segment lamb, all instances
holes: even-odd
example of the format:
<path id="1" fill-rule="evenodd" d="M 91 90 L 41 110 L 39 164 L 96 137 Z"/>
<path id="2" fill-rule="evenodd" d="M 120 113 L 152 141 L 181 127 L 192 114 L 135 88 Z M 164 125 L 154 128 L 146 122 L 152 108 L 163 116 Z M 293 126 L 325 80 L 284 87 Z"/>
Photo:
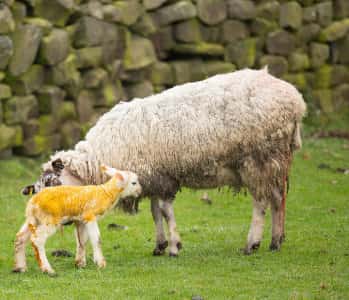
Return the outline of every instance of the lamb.
<path id="1" fill-rule="evenodd" d="M 26 210 L 26 221 L 16 236 L 15 245 L 15 263 L 14 272 L 26 272 L 26 266 L 25 247 L 30 238 L 40 269 L 45 273 L 52 275 L 55 273 L 47 259 L 45 251 L 45 245 L 47 238 L 54 234 L 59 227 L 67 223 L 73 221 L 76 225 L 76 231 L 77 249 L 75 262 L 78 267 L 84 267 L 86 264 L 85 246 L 88 239 L 90 239 L 93 249 L 94 262 L 101 268 L 106 267 L 106 262 L 103 256 L 100 244 L 100 236 L 97 219 L 101 217 L 109 210 L 114 207 L 120 198 L 132 196 L 138 197 L 142 191 L 136 173 L 125 171 L 120 171 L 106 166 L 102 166 L 102 171 L 112 178 L 104 184 L 96 186 L 61 186 L 51 187 L 44 189 L 29 200 Z"/>
<path id="2" fill-rule="evenodd" d="M 143 189 L 141 197 L 149 197 L 151 201 L 151 210 L 156 229 L 156 243 L 153 255 L 163 255 L 169 244 L 170 256 L 177 256 L 182 245 L 176 226 L 173 203 L 176 194 L 181 187 L 198 188 L 213 188 L 223 186 L 228 186 L 238 191 L 242 188 L 247 188 L 253 196 L 252 220 L 245 249 L 245 254 L 250 254 L 259 247 L 262 237 L 266 209 L 270 206 L 272 214 L 272 240 L 270 246 L 270 250 L 279 250 L 284 239 L 285 206 L 288 177 L 294 151 L 301 147 L 301 122 L 306 110 L 306 106 L 300 93 L 290 84 L 274 77 L 268 73 L 267 69 L 259 70 L 244 69 L 236 72 L 215 76 L 199 82 L 188 83 L 175 87 L 156 95 L 126 103 L 116 105 L 113 109 L 102 116 L 94 127 L 87 134 L 85 140 L 79 142 L 73 150 L 56 152 L 43 166 L 44 176 L 50 175 L 60 184 L 88 184 L 105 182 L 105 178 L 98 168 L 100 162 L 104 161 L 116 168 L 127 169 L 137 173 Z M 163 227 L 163 217 L 167 223 L 169 230 L 169 242 L 167 241 Z M 32 188 L 38 191 L 45 180 L 41 178 Z"/>

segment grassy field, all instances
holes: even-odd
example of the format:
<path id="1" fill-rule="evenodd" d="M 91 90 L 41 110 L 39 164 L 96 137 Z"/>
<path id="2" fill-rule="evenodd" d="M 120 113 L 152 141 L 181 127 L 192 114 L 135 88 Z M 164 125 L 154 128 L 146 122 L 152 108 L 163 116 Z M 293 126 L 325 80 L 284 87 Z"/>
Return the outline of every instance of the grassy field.
<path id="1" fill-rule="evenodd" d="M 280 253 L 272 253 L 267 249 L 271 238 L 269 214 L 263 243 L 258 253 L 250 256 L 241 255 L 240 249 L 244 245 L 250 221 L 251 207 L 249 195 L 232 196 L 228 191 L 209 191 L 209 195 L 213 200 L 213 205 L 207 205 L 199 200 L 203 192 L 184 190 L 180 193 L 175 204 L 178 225 L 184 246 L 179 258 L 155 257 L 151 255 L 154 243 L 153 224 L 149 208 L 149 201 L 142 202 L 140 215 L 128 216 L 116 211 L 100 222 L 104 254 L 107 260 L 107 269 L 97 270 L 92 261 L 90 247 L 88 254 L 88 267 L 81 270 L 75 269 L 73 258 L 51 258 L 51 251 L 59 248 L 75 252 L 75 243 L 71 226 L 51 238 L 47 245 L 50 262 L 59 275 L 54 278 L 41 274 L 34 260 L 32 249 L 27 247 L 29 272 L 22 274 L 12 274 L 14 236 L 24 219 L 24 208 L 27 199 L 20 195 L 20 189 L 35 179 L 39 171 L 39 161 L 26 159 L 14 159 L 0 162 L 0 226 L 1 230 L 0 251 L 0 299 L 190 299 L 194 296 L 200 296 L 205 299 L 349 299 L 349 176 L 338 172 L 335 168 L 349 168 L 349 142 L 342 139 L 307 140 L 302 151 L 297 153 L 291 177 L 291 184 L 287 205 L 286 240 Z M 106 226 L 112 222 L 128 226 L 128 230 L 110 231 Z M 319 164 L 328 164 L 328 168 L 318 168 Z"/>

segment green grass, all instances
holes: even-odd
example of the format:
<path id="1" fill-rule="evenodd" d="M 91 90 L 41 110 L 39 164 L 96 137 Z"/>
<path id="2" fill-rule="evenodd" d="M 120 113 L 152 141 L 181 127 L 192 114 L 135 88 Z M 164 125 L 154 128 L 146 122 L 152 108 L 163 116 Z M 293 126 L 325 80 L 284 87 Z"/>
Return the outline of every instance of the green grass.
<path id="1" fill-rule="evenodd" d="M 153 224 L 149 209 L 149 201 L 143 201 L 138 216 L 128 216 L 118 212 L 108 216 L 100 222 L 104 254 L 107 261 L 107 269 L 97 270 L 92 261 L 89 247 L 87 269 L 75 270 L 73 258 L 55 258 L 50 255 L 51 250 L 62 248 L 74 252 L 75 243 L 71 226 L 50 239 L 47 246 L 50 262 L 58 273 L 58 277 L 54 278 L 41 274 L 34 260 L 32 249 L 27 247 L 29 272 L 22 274 L 12 274 L 14 236 L 24 219 L 24 209 L 27 199 L 20 195 L 20 189 L 35 179 L 39 171 L 39 161 L 24 159 L 14 159 L 0 162 L 0 226 L 1 230 L 0 251 L 0 299 L 191 299 L 195 294 L 207 299 L 349 299 L 349 176 L 327 169 L 318 169 L 319 163 L 325 163 L 334 168 L 343 167 L 349 168 L 349 155 L 348 142 L 341 140 L 308 140 L 302 150 L 297 153 L 292 172 L 286 221 L 287 239 L 281 251 L 274 254 L 267 249 L 271 238 L 269 212 L 263 243 L 258 253 L 250 256 L 241 255 L 240 249 L 244 245 L 250 222 L 251 208 L 251 196 L 241 194 L 234 197 L 227 191 L 208 191 L 214 203 L 210 206 L 199 201 L 203 192 L 184 190 L 180 193 L 175 203 L 176 216 L 184 247 L 179 258 L 155 257 L 151 255 L 154 243 Z M 109 231 L 106 226 L 112 222 L 129 226 L 127 231 Z"/>

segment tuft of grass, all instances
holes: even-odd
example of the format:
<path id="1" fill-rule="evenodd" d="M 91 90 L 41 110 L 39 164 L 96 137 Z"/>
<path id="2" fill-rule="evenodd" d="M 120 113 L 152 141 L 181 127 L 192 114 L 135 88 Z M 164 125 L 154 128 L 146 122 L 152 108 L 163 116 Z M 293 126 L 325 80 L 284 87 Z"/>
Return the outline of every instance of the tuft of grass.
<path id="1" fill-rule="evenodd" d="M 40 273 L 33 256 L 32 248 L 27 248 L 29 272 L 22 274 L 12 274 L 13 254 L 13 241 L 16 233 L 24 219 L 24 209 L 27 199 L 20 195 L 20 188 L 34 181 L 39 173 L 39 161 L 20 158 L 0 162 L 0 225 L 1 231 L 0 254 L 0 299 L 190 299 L 194 296 L 200 296 L 206 299 L 349 299 L 349 176 L 336 172 L 336 168 L 349 168 L 349 143 L 341 139 L 306 140 L 303 150 L 297 153 L 291 175 L 291 184 L 287 202 L 286 240 L 281 251 L 273 253 L 267 249 L 271 238 L 269 212 L 263 242 L 258 252 L 250 256 L 241 255 L 240 248 L 244 246 L 249 226 L 251 213 L 251 196 L 241 194 L 234 197 L 227 189 L 207 191 L 213 202 L 212 206 L 199 201 L 203 192 L 185 189 L 179 194 L 175 203 L 177 222 L 184 246 L 178 258 L 155 257 L 151 255 L 154 244 L 154 228 L 147 199 L 142 202 L 140 215 L 128 216 L 116 211 L 100 221 L 103 251 L 107 261 L 107 268 L 99 271 L 92 262 L 91 248 L 88 253 L 88 267 L 80 270 L 74 268 L 74 258 L 52 257 L 50 253 L 56 249 L 65 249 L 74 252 L 75 246 L 72 226 L 65 228 L 63 233 L 58 233 L 49 240 L 46 248 L 50 262 L 58 273 L 58 277 L 52 278 Z M 127 230 L 111 231 L 106 228 L 110 222 L 128 226 Z M 331 168 L 317 168 L 321 164 L 328 164 Z"/>

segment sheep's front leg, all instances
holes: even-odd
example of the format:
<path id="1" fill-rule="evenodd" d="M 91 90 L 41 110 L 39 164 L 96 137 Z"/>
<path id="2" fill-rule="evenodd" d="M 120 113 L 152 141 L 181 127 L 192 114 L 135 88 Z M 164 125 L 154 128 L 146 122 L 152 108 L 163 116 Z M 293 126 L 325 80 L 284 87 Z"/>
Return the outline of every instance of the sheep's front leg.
<path id="1" fill-rule="evenodd" d="M 103 268 L 106 266 L 106 262 L 102 253 L 101 245 L 100 234 L 99 228 L 96 220 L 92 221 L 90 221 L 86 223 L 86 227 L 88 235 L 89 238 L 93 249 L 93 257 L 94 261 L 97 265 L 99 268 Z"/>
<path id="2" fill-rule="evenodd" d="M 178 235 L 177 228 L 173 207 L 173 202 L 172 200 L 164 201 L 160 200 L 160 206 L 163 214 L 168 225 L 169 235 L 170 252 L 169 255 L 172 256 L 177 256 L 179 251 L 182 247 L 182 245 L 179 234 Z"/>
<path id="3" fill-rule="evenodd" d="M 29 229 L 28 222 L 24 223 L 19 231 L 16 235 L 15 244 L 15 264 L 13 270 L 13 272 L 25 272 L 27 269 L 25 252 L 26 244 L 28 243 L 31 234 Z"/>
<path id="4" fill-rule="evenodd" d="M 54 225 L 47 225 L 41 224 L 36 229 L 34 225 L 29 225 L 31 228 L 31 238 L 32 246 L 34 250 L 36 259 L 37 259 L 39 266 L 42 271 L 42 272 L 47 273 L 51 275 L 55 274 L 55 272 L 48 261 L 46 254 L 45 248 L 45 244 L 48 237 L 49 237 L 56 232 L 56 226 Z"/>
<path id="5" fill-rule="evenodd" d="M 167 242 L 163 226 L 163 217 L 159 202 L 160 202 L 160 200 L 156 198 L 152 198 L 151 201 L 151 210 L 156 229 L 156 243 L 155 248 L 153 251 L 153 255 L 156 256 L 163 255 L 168 245 L 168 240 Z"/>
<path id="6" fill-rule="evenodd" d="M 253 206 L 252 219 L 250 227 L 249 234 L 248 232 L 247 244 L 245 248 L 244 253 L 248 255 L 259 248 L 261 240 L 262 240 L 264 225 L 265 219 L 265 212 L 267 205 L 263 202 L 265 201 L 258 201 L 254 199 L 253 202 Z"/>
<path id="7" fill-rule="evenodd" d="M 85 223 L 80 222 L 76 222 L 75 234 L 76 238 L 76 242 L 77 246 L 76 251 L 75 263 L 77 267 L 85 267 L 86 265 L 86 244 L 88 240 L 88 234 Z"/>

